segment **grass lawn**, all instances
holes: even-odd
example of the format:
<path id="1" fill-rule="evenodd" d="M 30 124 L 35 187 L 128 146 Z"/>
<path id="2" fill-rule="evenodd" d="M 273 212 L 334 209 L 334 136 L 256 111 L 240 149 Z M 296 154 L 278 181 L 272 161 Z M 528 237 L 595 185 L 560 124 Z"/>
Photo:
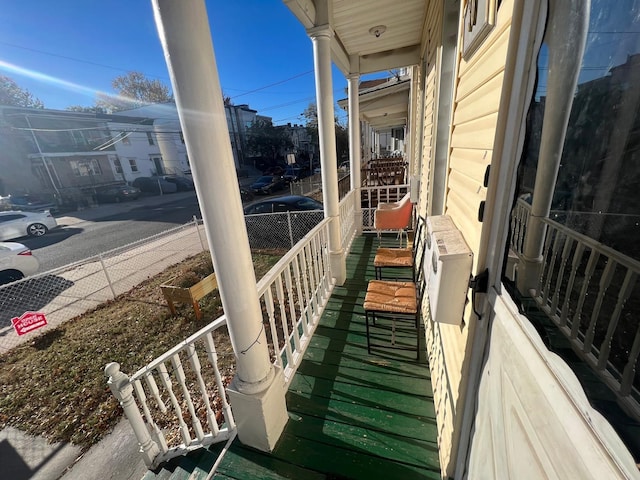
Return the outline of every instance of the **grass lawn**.
<path id="1" fill-rule="evenodd" d="M 109 390 L 103 370 L 107 363 L 115 361 L 121 364 L 121 371 L 131 374 L 222 314 L 222 308 L 217 290 L 200 300 L 202 319 L 197 322 L 192 305 L 178 305 L 178 316 L 171 316 L 159 286 L 170 280 L 184 282 L 187 277 L 203 277 L 212 271 L 209 253 L 204 252 L 168 269 L 113 300 L 46 332 L 0 356 L 0 429 L 10 425 L 33 435 L 41 435 L 53 442 L 65 441 L 87 448 L 96 443 L 115 426 L 122 414 L 120 406 Z M 256 278 L 262 278 L 285 252 L 253 252 L 253 259 Z M 218 359 L 223 369 L 226 357 L 233 364 L 233 354 L 230 345 Z"/>

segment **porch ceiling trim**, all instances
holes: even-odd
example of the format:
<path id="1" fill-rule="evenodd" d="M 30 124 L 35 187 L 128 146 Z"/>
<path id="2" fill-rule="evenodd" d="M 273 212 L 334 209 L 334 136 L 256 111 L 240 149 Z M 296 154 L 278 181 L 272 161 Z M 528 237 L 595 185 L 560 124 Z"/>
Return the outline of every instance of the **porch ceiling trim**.
<path id="1" fill-rule="evenodd" d="M 307 30 L 327 23 L 335 34 L 331 43 L 332 60 L 345 75 L 352 73 L 366 74 L 419 64 L 428 2 L 424 0 L 402 0 L 402 2 L 391 2 L 383 0 L 282 0 L 285 4 Z"/>

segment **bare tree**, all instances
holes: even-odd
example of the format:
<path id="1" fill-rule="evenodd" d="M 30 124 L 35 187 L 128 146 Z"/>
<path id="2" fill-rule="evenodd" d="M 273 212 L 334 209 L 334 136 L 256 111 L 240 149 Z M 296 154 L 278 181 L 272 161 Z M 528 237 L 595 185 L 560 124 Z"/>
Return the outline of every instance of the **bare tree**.
<path id="1" fill-rule="evenodd" d="M 103 108 L 107 112 L 115 112 L 138 107 L 149 104 L 164 103 L 173 101 L 173 97 L 168 86 L 157 80 L 150 80 L 143 73 L 133 71 L 124 75 L 114 78 L 111 85 L 117 94 L 111 94 L 99 93 L 95 106 Z"/>
<path id="2" fill-rule="evenodd" d="M 0 75 L 0 105 L 5 105 L 21 107 L 40 108 L 44 108 L 43 102 L 37 98 L 30 92 L 26 89 L 21 88 L 14 80 L 9 77 Z"/>

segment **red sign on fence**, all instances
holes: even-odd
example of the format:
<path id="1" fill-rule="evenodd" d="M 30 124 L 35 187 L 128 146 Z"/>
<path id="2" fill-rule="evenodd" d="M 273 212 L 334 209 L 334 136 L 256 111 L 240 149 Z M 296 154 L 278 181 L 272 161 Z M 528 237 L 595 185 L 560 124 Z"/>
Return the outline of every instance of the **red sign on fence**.
<path id="1" fill-rule="evenodd" d="M 18 335 L 20 336 L 47 325 L 47 321 L 44 313 L 32 312 L 25 312 L 25 313 L 19 317 L 15 317 L 12 319 L 12 323 Z"/>

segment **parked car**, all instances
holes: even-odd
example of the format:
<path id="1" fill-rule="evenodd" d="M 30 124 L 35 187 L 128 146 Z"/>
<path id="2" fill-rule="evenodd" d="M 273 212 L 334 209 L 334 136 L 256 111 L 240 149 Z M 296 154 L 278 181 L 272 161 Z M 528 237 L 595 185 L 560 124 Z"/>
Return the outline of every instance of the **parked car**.
<path id="1" fill-rule="evenodd" d="M 244 208 L 245 220 L 250 245 L 255 248 L 290 248 L 303 237 L 324 218 L 323 205 L 309 197 L 301 196 L 283 196 L 257 202 Z"/>
<path id="2" fill-rule="evenodd" d="M 128 200 L 137 200 L 140 196 L 141 192 L 139 188 L 124 184 L 119 185 L 115 185 L 100 187 L 96 188 L 96 200 L 100 203 L 104 203 L 113 202 L 117 203 Z"/>
<path id="3" fill-rule="evenodd" d="M 57 222 L 50 212 L 34 212 L 12 211 L 0 212 L 0 241 L 22 237 L 27 235 L 37 237 L 44 235 L 50 230 L 57 227 Z"/>
<path id="4" fill-rule="evenodd" d="M 286 185 L 286 182 L 282 176 L 278 175 L 266 175 L 258 178 L 250 187 L 253 192 L 259 194 L 269 194 L 277 190 L 285 189 Z"/>
<path id="5" fill-rule="evenodd" d="M 300 179 L 305 177 L 305 171 L 302 167 L 290 165 L 285 169 L 284 175 L 284 179 L 289 182 L 296 181 Z"/>
<path id="6" fill-rule="evenodd" d="M 273 213 L 293 211 L 323 210 L 323 204 L 309 197 L 303 196 L 292 195 L 273 198 L 254 203 L 244 208 L 245 215 L 268 213 Z"/>
<path id="7" fill-rule="evenodd" d="M 31 250 L 21 243 L 7 242 L 0 242 L 0 285 L 16 281 L 33 274 L 37 272 L 39 268 L 39 263 L 36 257 L 33 256 Z"/>
<path id="8" fill-rule="evenodd" d="M 240 185 L 239 188 L 240 193 L 242 202 L 249 202 L 253 200 L 254 199 L 254 195 L 252 191 Z"/>
<path id="9" fill-rule="evenodd" d="M 156 194 L 176 193 L 177 187 L 174 183 L 168 182 L 160 177 L 137 177 L 132 183 L 133 186 L 139 188 L 142 192 Z"/>
<path id="10" fill-rule="evenodd" d="M 187 177 L 175 176 L 164 176 L 160 177 L 150 177 L 153 178 L 160 178 L 168 182 L 175 184 L 177 188 L 177 191 L 191 191 L 195 190 L 195 186 L 193 180 Z"/>
<path id="11" fill-rule="evenodd" d="M 55 213 L 57 208 L 57 204 L 44 198 L 31 194 L 26 194 L 22 195 L 10 195 L 5 199 L 5 203 L 13 210 L 40 212 L 49 211 Z"/>

